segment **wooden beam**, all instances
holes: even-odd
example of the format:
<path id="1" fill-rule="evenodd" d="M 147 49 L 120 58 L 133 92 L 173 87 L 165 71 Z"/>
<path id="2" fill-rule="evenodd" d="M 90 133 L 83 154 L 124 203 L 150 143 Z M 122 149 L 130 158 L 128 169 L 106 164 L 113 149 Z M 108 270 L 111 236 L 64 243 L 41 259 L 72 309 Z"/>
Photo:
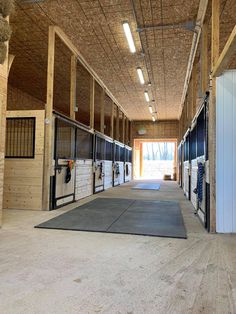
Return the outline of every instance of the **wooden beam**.
<path id="1" fill-rule="evenodd" d="M 143 175 L 143 144 L 144 143 L 140 142 L 140 151 L 139 149 L 140 155 L 140 177 L 144 176 Z"/>
<path id="2" fill-rule="evenodd" d="M 15 57 L 15 55 L 9 54 L 8 59 L 8 75 L 9 77 L 9 73 L 13 62 Z"/>
<path id="3" fill-rule="evenodd" d="M 7 99 L 8 77 L 8 42 L 7 44 L 7 55 L 5 61 L 2 65 L 0 63 L 0 226 L 2 225 L 2 221 L 3 199 L 3 192 L 4 176 L 5 154 L 5 143 L 6 123 L 6 119 Z M 9 21 L 9 18 L 7 18 L 7 21 Z"/>
<path id="4" fill-rule="evenodd" d="M 201 58 L 200 63 L 201 61 L 201 94 L 204 96 L 207 90 L 209 78 L 208 65 L 208 23 L 205 21 L 202 28 L 201 45 Z"/>
<path id="5" fill-rule="evenodd" d="M 193 65 L 195 61 L 195 58 L 198 47 L 199 41 L 200 39 L 202 26 L 204 22 L 207 8 L 208 6 L 208 0 L 200 0 L 197 17 L 196 22 L 195 33 L 194 31 L 191 49 L 185 79 L 183 91 L 181 101 L 181 110 L 179 114 L 180 117 L 184 104 L 188 88 L 189 83 L 191 76 Z"/>
<path id="6" fill-rule="evenodd" d="M 120 135 L 119 130 L 119 108 L 117 105 L 116 112 L 116 140 L 120 141 L 119 140 Z"/>
<path id="7" fill-rule="evenodd" d="M 126 121 L 125 132 L 126 138 L 125 142 L 128 146 L 129 138 L 129 121 L 127 117 L 126 116 Z"/>
<path id="8" fill-rule="evenodd" d="M 192 107 L 191 114 L 191 122 L 194 117 L 196 113 L 197 108 L 197 87 L 198 89 L 197 82 L 197 63 L 194 63 L 192 71 L 192 102 L 191 109 Z"/>
<path id="9" fill-rule="evenodd" d="M 50 197 L 50 176 L 53 175 L 52 170 L 52 126 L 53 98 L 54 76 L 54 69 L 55 47 L 55 34 L 54 27 L 50 26 L 49 28 L 48 45 L 48 55 L 47 78 L 47 102 L 45 108 L 45 133 L 44 156 L 44 164 L 43 187 L 43 210 L 50 210 L 50 205 L 49 201 Z"/>
<path id="10" fill-rule="evenodd" d="M 115 106 L 113 101 L 112 104 L 111 112 L 110 127 L 110 137 L 113 138 L 114 138 L 114 114 Z"/>
<path id="11" fill-rule="evenodd" d="M 107 95 L 117 104 L 118 104 L 124 113 L 126 113 L 126 112 L 123 107 L 122 107 L 114 96 L 110 91 L 105 84 L 99 77 L 97 74 L 86 61 L 84 58 L 73 43 L 71 41 L 69 38 L 63 31 L 59 26 L 53 25 L 55 26 L 49 26 L 53 28 L 55 33 L 64 43 L 73 54 L 77 56 L 77 58 L 81 64 L 82 64 L 98 83 L 102 88 L 106 90 Z"/>
<path id="12" fill-rule="evenodd" d="M 219 32 L 219 26 L 220 20 L 219 22 L 220 6 L 220 0 L 213 0 L 212 3 L 212 28 L 211 47 L 211 62 L 212 72 L 219 58 L 219 43 L 220 39 Z"/>
<path id="13" fill-rule="evenodd" d="M 95 88 L 95 81 L 93 77 L 91 75 L 90 80 L 90 128 L 93 129 L 94 129 L 94 104 Z"/>
<path id="14" fill-rule="evenodd" d="M 70 118 L 74 120 L 75 120 L 75 116 L 76 98 L 76 79 L 77 63 L 77 59 L 75 55 L 74 55 L 72 56 L 71 57 L 71 74 L 70 91 Z"/>
<path id="15" fill-rule="evenodd" d="M 104 118 L 105 120 L 104 113 L 104 109 L 105 103 L 104 105 L 105 99 L 105 90 L 103 89 L 101 94 L 100 103 L 100 132 L 104 134 Z"/>
<path id="16" fill-rule="evenodd" d="M 212 80 L 212 86 L 210 91 L 209 108 L 209 133 L 208 131 L 209 140 L 208 138 L 209 144 L 209 164 L 210 186 L 210 231 L 215 233 L 216 229 L 216 183 L 215 185 L 216 177 L 216 117 L 216 80 L 214 77 Z M 213 70 L 219 57 L 219 42 L 220 38 L 219 34 L 220 12 L 220 0 L 213 0 L 212 3 L 212 21 L 211 52 L 211 69 Z"/>
<path id="17" fill-rule="evenodd" d="M 125 116 L 123 112 L 122 113 L 122 140 L 121 138 L 122 143 L 125 143 Z"/>
<path id="18" fill-rule="evenodd" d="M 234 55 L 235 57 L 236 51 L 236 24 L 235 26 L 227 41 L 225 46 L 217 61 L 215 59 L 214 61 L 214 65 L 212 73 L 212 76 L 215 77 L 220 76 L 227 67 L 232 59 Z"/>

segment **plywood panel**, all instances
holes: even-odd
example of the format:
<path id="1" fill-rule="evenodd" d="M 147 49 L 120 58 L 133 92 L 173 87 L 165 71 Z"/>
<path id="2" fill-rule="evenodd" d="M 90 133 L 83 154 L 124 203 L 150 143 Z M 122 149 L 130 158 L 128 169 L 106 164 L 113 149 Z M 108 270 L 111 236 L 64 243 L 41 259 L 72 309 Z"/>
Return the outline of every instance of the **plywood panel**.
<path id="1" fill-rule="evenodd" d="M 35 140 L 35 157 L 32 159 L 6 158 L 5 161 L 4 184 L 4 207 L 14 209 L 27 209 L 40 210 L 42 209 L 43 167 L 44 143 L 44 126 L 45 110 L 34 110 L 32 111 L 24 110 L 22 111 L 7 111 L 7 117 L 36 117 Z"/>

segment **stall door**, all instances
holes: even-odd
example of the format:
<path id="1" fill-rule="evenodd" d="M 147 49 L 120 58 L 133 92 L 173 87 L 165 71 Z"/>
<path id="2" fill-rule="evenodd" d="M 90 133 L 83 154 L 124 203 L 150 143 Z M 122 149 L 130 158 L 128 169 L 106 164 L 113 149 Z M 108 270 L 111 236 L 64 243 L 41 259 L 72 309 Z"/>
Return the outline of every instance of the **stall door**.
<path id="1" fill-rule="evenodd" d="M 97 136 L 96 135 L 95 144 L 95 151 L 94 170 L 94 193 L 100 192 L 104 190 L 104 186 L 105 166 L 105 160 L 104 162 L 105 156 L 105 141 L 104 139 Z"/>
<path id="2" fill-rule="evenodd" d="M 74 161 L 75 147 L 75 127 L 68 122 L 63 120 L 59 118 L 55 118 L 55 137 L 54 158 L 55 166 L 54 185 L 53 183 L 54 189 L 52 206 L 54 209 L 70 203 L 75 200 L 75 165 Z"/>

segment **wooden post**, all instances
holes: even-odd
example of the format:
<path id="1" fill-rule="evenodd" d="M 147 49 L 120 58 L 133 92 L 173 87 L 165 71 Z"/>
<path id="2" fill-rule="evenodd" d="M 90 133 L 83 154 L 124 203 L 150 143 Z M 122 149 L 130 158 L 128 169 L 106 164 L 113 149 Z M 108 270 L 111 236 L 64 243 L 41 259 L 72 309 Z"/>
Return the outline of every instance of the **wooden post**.
<path id="1" fill-rule="evenodd" d="M 95 88 L 95 81 L 93 77 L 91 75 L 90 80 L 90 128 L 93 129 L 94 129 L 94 104 Z"/>
<path id="2" fill-rule="evenodd" d="M 120 141 L 119 140 L 120 135 L 119 132 L 119 108 L 117 105 L 116 116 L 116 140 Z"/>
<path id="3" fill-rule="evenodd" d="M 129 121 L 127 117 L 126 118 L 126 125 L 125 130 L 126 140 L 125 141 L 128 146 L 129 142 L 128 144 L 129 140 Z"/>
<path id="4" fill-rule="evenodd" d="M 72 56 L 71 57 L 71 76 L 70 93 L 70 118 L 74 120 L 75 120 L 75 115 L 76 97 L 76 73 L 77 63 L 77 59 L 75 55 L 74 55 Z"/>
<path id="5" fill-rule="evenodd" d="M 44 155 L 44 164 L 43 187 L 43 210 L 50 210 L 49 198 L 50 200 L 50 176 L 53 175 L 52 170 L 52 122 L 53 100 L 54 74 L 54 69 L 55 47 L 55 32 L 53 26 L 49 26 L 48 49 L 48 56 L 47 79 L 47 102 L 45 108 L 45 132 Z"/>
<path id="6" fill-rule="evenodd" d="M 103 89 L 101 94 L 100 103 L 100 132 L 103 133 L 104 133 L 104 107 L 105 103 L 104 105 L 105 99 L 105 90 Z"/>
<path id="7" fill-rule="evenodd" d="M 2 225 L 2 221 L 3 199 L 3 194 L 4 174 L 5 151 L 5 142 L 6 120 L 7 99 L 7 95 L 8 71 L 8 50 L 5 62 L 1 65 L 0 66 L 0 226 Z M 8 43 L 7 45 L 7 50 L 8 48 Z"/>
<path id="8" fill-rule="evenodd" d="M 121 142 L 124 143 L 125 143 L 125 116 L 123 112 L 122 113 L 122 135 Z"/>
<path id="9" fill-rule="evenodd" d="M 143 144 L 144 143 L 140 142 L 140 177 L 144 176 L 143 175 Z"/>
<path id="10" fill-rule="evenodd" d="M 115 109 L 114 102 L 112 102 L 111 114 L 110 127 L 110 137 L 113 138 L 114 138 L 114 111 Z"/>
<path id="11" fill-rule="evenodd" d="M 215 185 L 216 171 L 216 79 L 212 77 L 212 87 L 210 92 L 209 107 L 209 161 L 210 183 L 210 232 L 216 232 L 216 183 Z M 219 26 L 220 4 L 220 0 L 213 0 L 212 3 L 212 25 L 211 48 L 211 69 L 213 69 L 219 57 Z"/>
<path id="12" fill-rule="evenodd" d="M 195 116 L 197 108 L 196 109 L 197 103 L 197 86 L 198 88 L 197 83 L 197 63 L 195 62 L 193 66 L 192 73 L 192 106 L 191 104 L 192 110 L 192 120 L 194 116 Z"/>
<path id="13" fill-rule="evenodd" d="M 201 48 L 201 94 L 204 96 L 207 90 L 208 84 L 208 25 L 206 21 L 203 25 L 202 29 Z"/>

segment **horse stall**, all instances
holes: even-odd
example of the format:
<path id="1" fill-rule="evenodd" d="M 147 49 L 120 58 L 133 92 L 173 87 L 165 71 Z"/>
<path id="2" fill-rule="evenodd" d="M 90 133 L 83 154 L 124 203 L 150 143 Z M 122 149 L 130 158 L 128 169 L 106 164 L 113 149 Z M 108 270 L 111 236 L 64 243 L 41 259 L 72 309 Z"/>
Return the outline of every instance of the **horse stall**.
<path id="1" fill-rule="evenodd" d="M 54 175 L 51 180 L 51 209 L 55 209 L 83 198 L 92 194 L 92 186 L 93 169 L 92 171 L 93 136 L 90 132 L 78 124 L 59 114 L 54 113 L 54 150 L 53 155 Z"/>
<path id="2" fill-rule="evenodd" d="M 132 148 L 128 146 L 125 146 L 125 155 L 124 172 L 124 181 L 127 182 L 131 181 L 132 179 Z"/>
<path id="3" fill-rule="evenodd" d="M 183 172 L 182 167 L 183 169 L 183 141 L 181 141 L 178 147 L 178 182 L 180 187 L 183 187 L 183 182 L 182 178 Z"/>
<path id="4" fill-rule="evenodd" d="M 42 202 L 43 196 L 43 182 L 44 130 L 45 110 L 12 110 L 6 112 L 6 138 L 5 161 L 4 181 L 3 200 L 3 204 L 4 208 L 13 209 L 25 209 L 42 210 L 43 208 Z"/>
<path id="5" fill-rule="evenodd" d="M 124 144 L 121 143 L 117 141 L 115 141 L 114 144 L 114 149 L 113 168 L 113 186 L 117 186 L 124 183 L 124 157 L 125 153 Z"/>
<path id="6" fill-rule="evenodd" d="M 106 138 L 105 141 L 105 151 L 104 170 L 104 188 L 105 190 L 112 187 L 113 183 L 113 141 L 112 139 Z"/>
<path id="7" fill-rule="evenodd" d="M 190 198 L 190 135 L 189 131 L 188 131 L 184 138 L 184 145 L 183 143 L 184 149 L 184 153 L 183 172 L 182 177 L 183 179 L 183 188 L 185 195 L 189 200 Z"/>
<path id="8" fill-rule="evenodd" d="M 197 196 L 195 192 L 195 191 L 197 184 L 198 165 L 197 158 L 197 151 L 196 140 L 197 132 L 196 123 L 197 122 L 193 123 L 190 132 L 190 146 L 189 144 L 190 150 L 189 154 L 190 156 L 190 178 L 191 176 L 190 185 L 190 189 L 189 193 L 190 195 L 190 199 L 196 211 L 197 209 Z"/>
<path id="9" fill-rule="evenodd" d="M 104 179 L 105 173 L 104 175 L 105 157 L 105 146 L 106 142 L 104 137 L 103 137 L 98 134 L 95 135 L 94 152 L 94 193 L 98 193 L 99 192 L 104 191 Z"/>

